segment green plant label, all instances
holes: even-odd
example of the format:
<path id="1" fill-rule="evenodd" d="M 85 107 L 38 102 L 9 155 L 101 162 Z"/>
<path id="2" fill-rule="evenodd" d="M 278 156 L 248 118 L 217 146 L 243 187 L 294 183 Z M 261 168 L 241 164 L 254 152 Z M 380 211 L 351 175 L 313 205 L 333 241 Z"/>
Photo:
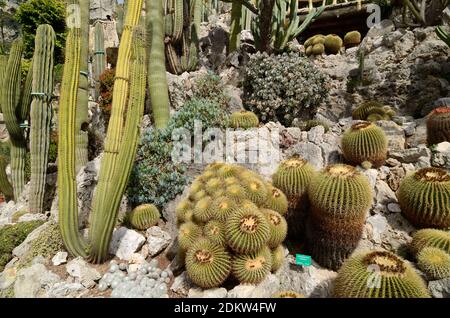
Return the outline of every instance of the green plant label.
<path id="1" fill-rule="evenodd" d="M 311 256 L 307 255 L 300 254 L 296 254 L 296 264 L 298 265 L 307 266 L 311 266 L 312 262 Z"/>

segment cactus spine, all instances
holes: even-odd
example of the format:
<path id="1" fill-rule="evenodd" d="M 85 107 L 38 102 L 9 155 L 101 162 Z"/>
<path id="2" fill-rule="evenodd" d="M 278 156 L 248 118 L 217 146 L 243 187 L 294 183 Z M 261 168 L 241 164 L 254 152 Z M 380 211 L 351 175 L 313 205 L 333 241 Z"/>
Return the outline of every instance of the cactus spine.
<path id="1" fill-rule="evenodd" d="M 28 72 L 25 84 L 21 93 L 20 86 L 21 79 L 20 75 L 21 65 L 21 60 L 23 49 L 23 41 L 19 38 L 14 41 L 11 48 L 5 73 L 4 82 L 1 88 L 1 106 L 3 113 L 5 124 L 9 134 L 11 142 L 11 178 L 14 191 L 14 196 L 17 200 L 22 192 L 25 182 L 25 167 L 26 161 L 27 145 L 23 130 L 20 125 L 28 116 L 31 93 L 31 88 L 32 72 Z"/>
<path id="2" fill-rule="evenodd" d="M 148 30 L 147 30 L 150 41 L 151 39 L 150 55 L 148 61 L 148 82 L 153 115 L 156 128 L 164 128 L 167 124 L 170 115 L 169 110 L 169 103 L 168 88 L 166 74 L 164 51 L 164 26 L 162 1 L 158 1 L 146 0 L 146 7 L 149 12 L 149 17 L 146 22 Z"/>
<path id="3" fill-rule="evenodd" d="M 426 275 L 429 280 L 437 280 L 444 279 L 450 276 L 450 255 L 444 251 L 438 248 L 430 247 L 424 247 L 421 251 L 417 256 L 417 260 L 418 266 Z"/>
<path id="4" fill-rule="evenodd" d="M 414 255 L 418 254 L 423 248 L 428 247 L 435 247 L 441 249 L 450 254 L 450 232 L 434 229 L 423 229 L 414 233 L 412 237 L 412 241 L 409 246 L 411 251 Z"/>
<path id="5" fill-rule="evenodd" d="M 31 121 L 30 146 L 31 158 L 31 182 L 29 202 L 29 209 L 31 213 L 43 213 L 43 207 L 49 144 L 50 139 L 51 113 L 51 98 L 53 90 L 53 70 L 54 48 L 56 35 L 53 29 L 50 25 L 41 25 L 37 28 L 35 42 L 35 49 L 33 59 L 33 65 L 32 100 L 30 113 Z"/>
<path id="6" fill-rule="evenodd" d="M 353 251 L 359 242 L 363 229 L 367 211 L 372 201 L 372 192 L 367 178 L 350 165 L 335 164 L 327 167 L 320 172 L 311 182 L 308 189 L 308 194 L 311 204 L 310 226 L 307 227 L 307 238 L 312 257 L 322 266 L 336 270 Z"/>
<path id="7" fill-rule="evenodd" d="M 402 210 L 403 215 L 414 225 L 419 228 L 431 227 L 434 228 L 448 228 L 450 225 L 450 174 L 443 169 L 430 167 L 432 168 L 424 168 L 404 178 L 398 190 L 397 194 L 398 200 Z"/>
<path id="8" fill-rule="evenodd" d="M 88 162 L 88 154 L 87 150 L 88 144 L 88 135 L 87 130 L 88 112 L 89 80 L 88 76 L 89 42 L 89 14 L 90 0 L 77 0 L 80 7 L 80 27 L 81 37 L 80 60 L 80 79 L 78 83 L 77 105 L 76 114 L 76 141 L 75 139 L 76 147 L 76 173 Z"/>
<path id="9" fill-rule="evenodd" d="M 104 43 L 104 36 L 103 27 L 102 23 L 98 21 L 95 25 L 95 36 L 93 64 L 94 76 L 95 81 L 98 83 L 101 75 L 106 68 L 106 59 Z M 96 92 L 96 97 L 98 98 L 99 93 L 97 87 Z"/>

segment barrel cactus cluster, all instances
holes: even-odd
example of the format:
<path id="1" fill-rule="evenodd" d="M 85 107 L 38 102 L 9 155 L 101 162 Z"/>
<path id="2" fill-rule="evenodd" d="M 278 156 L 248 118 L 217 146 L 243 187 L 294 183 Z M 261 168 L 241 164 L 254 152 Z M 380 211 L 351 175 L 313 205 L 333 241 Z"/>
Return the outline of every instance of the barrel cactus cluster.
<path id="1" fill-rule="evenodd" d="M 405 177 L 401 183 L 397 193 L 397 197 L 403 214 L 408 221 L 418 228 L 429 228 L 445 229 L 450 226 L 450 175 L 446 170 L 429 166 L 428 168 L 423 168 Z"/>
<path id="2" fill-rule="evenodd" d="M 381 120 L 391 120 L 396 113 L 390 106 L 384 105 L 378 102 L 374 101 L 367 101 L 362 103 L 356 108 L 352 112 L 352 118 L 356 120 L 363 120 L 373 122 Z"/>
<path id="3" fill-rule="evenodd" d="M 450 107 L 442 107 L 434 110 L 430 113 L 427 119 L 426 126 L 427 124 L 427 141 L 429 145 L 432 145 L 447 141 L 450 142 Z"/>
<path id="4" fill-rule="evenodd" d="M 450 254 L 450 233 L 447 231 L 435 229 L 422 229 L 415 232 L 412 237 L 412 240 L 409 246 L 411 251 L 416 256 L 423 248 L 428 247 L 433 247 L 441 249 L 446 252 Z"/>
<path id="5" fill-rule="evenodd" d="M 305 52 L 307 56 L 316 55 L 322 55 L 323 53 L 330 54 L 339 54 L 343 47 L 348 48 L 354 47 L 359 45 L 361 41 L 361 35 L 357 30 L 346 33 L 343 40 L 339 35 L 333 34 L 324 35 L 320 34 L 315 35 L 307 39 L 304 43 L 305 48 Z"/>
<path id="6" fill-rule="evenodd" d="M 379 167 L 384 164 L 387 156 L 387 146 L 388 144 L 387 139 L 383 130 L 377 126 L 369 122 L 359 122 L 352 125 L 344 134 L 342 138 L 342 149 L 344 157 L 349 164 L 358 165 L 366 161 L 370 162 L 373 167 Z"/>
<path id="7" fill-rule="evenodd" d="M 334 283 L 333 296 L 341 298 L 429 298 L 430 296 L 424 281 L 409 263 L 400 257 L 390 252 L 381 250 L 363 252 L 352 256 L 343 264 Z"/>
<path id="8" fill-rule="evenodd" d="M 184 257 L 187 273 L 191 280 L 200 287 L 211 288 L 219 286 L 231 277 L 242 283 L 256 284 L 262 281 L 270 272 L 275 271 L 282 265 L 284 258 L 284 249 L 281 245 L 287 234 L 287 223 L 283 215 L 287 212 L 287 200 L 283 193 L 268 182 L 264 181 L 259 175 L 238 165 L 219 163 L 213 163 L 208 166 L 202 174 L 194 180 L 190 188 L 189 195 L 180 202 L 176 209 L 176 213 L 179 226 L 179 233 L 178 238 L 180 253 Z"/>

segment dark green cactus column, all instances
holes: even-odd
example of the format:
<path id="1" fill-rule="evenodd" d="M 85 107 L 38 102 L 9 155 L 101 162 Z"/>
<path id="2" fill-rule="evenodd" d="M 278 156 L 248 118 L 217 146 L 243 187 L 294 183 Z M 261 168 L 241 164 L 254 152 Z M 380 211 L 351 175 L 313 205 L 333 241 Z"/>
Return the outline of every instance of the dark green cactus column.
<path id="1" fill-rule="evenodd" d="M 88 246 L 79 232 L 78 209 L 75 164 L 75 149 L 76 121 L 77 97 L 80 75 L 80 58 L 81 36 L 79 25 L 68 23 L 68 33 L 66 38 L 65 59 L 60 99 L 58 124 L 59 128 L 58 143 L 58 214 L 58 218 L 61 234 L 67 251 L 74 256 L 88 257 Z M 76 0 L 69 0 L 68 5 L 75 4 L 79 2 Z M 68 12 L 68 17 L 75 13 L 73 12 Z"/>
<path id="2" fill-rule="evenodd" d="M 77 99 L 76 122 L 77 131 L 76 136 L 76 172 L 87 163 L 88 159 L 88 151 L 87 153 L 88 141 L 87 125 L 88 117 L 88 103 L 89 89 L 88 70 L 89 48 L 89 12 L 90 0 L 79 0 L 78 3 L 80 7 L 80 24 L 81 40 L 80 63 L 80 76 Z"/>
<path id="3" fill-rule="evenodd" d="M 33 59 L 33 66 L 32 99 L 30 115 L 31 119 L 30 143 L 31 161 L 31 184 L 29 202 L 29 209 L 31 213 L 43 213 L 43 205 L 48 157 L 49 139 L 51 124 L 51 98 L 53 90 L 53 68 L 55 40 L 56 36 L 53 28 L 49 25 L 41 25 L 37 28 L 35 42 L 35 49 Z"/>
<path id="4" fill-rule="evenodd" d="M 243 6 L 241 1 L 233 1 L 232 5 L 231 16 L 231 23 L 230 32 L 229 47 L 228 49 L 229 53 L 236 51 L 239 47 L 240 43 L 240 33 L 242 29 L 241 25 L 241 21 L 242 9 Z"/>
<path id="5" fill-rule="evenodd" d="M 104 71 L 106 67 L 106 59 L 104 43 L 104 34 L 103 27 L 102 23 L 98 21 L 95 25 L 95 38 L 93 58 L 93 64 L 94 78 L 98 86 L 100 76 Z M 96 96 L 98 99 L 99 92 L 97 87 L 96 92 Z"/>
<path id="6" fill-rule="evenodd" d="M 23 49 L 23 41 L 19 38 L 14 41 L 11 48 L 9 56 L 3 84 L 1 88 L 1 102 L 4 119 L 11 141 L 11 177 L 14 190 L 14 197 L 17 199 L 22 192 L 25 182 L 25 163 L 27 148 L 27 144 L 25 139 L 23 130 L 20 126 L 26 118 L 28 114 L 31 89 L 31 72 L 27 77 L 23 91 L 20 90 L 21 80 L 21 61 Z"/>
<path id="7" fill-rule="evenodd" d="M 149 13 L 147 17 L 147 32 L 151 32 L 151 34 L 147 34 L 149 39 L 151 39 L 150 49 L 150 53 L 148 61 L 148 81 L 154 121 L 157 128 L 163 128 L 166 126 L 170 116 L 169 109 L 169 100 L 167 79 L 166 74 L 164 48 L 164 34 L 163 11 L 162 0 L 146 0 L 146 7 Z"/>
<path id="8" fill-rule="evenodd" d="M 94 195 L 92 220 L 89 234 L 91 239 L 90 261 L 97 263 L 103 262 L 107 258 L 109 245 L 115 223 L 117 219 L 118 208 L 130 174 L 136 151 L 140 123 L 145 97 L 145 81 L 146 77 L 144 41 L 140 35 L 133 38 L 132 29 L 138 25 L 143 1 L 139 0 L 128 3 L 124 29 L 120 43 L 114 88 L 111 115 L 105 142 L 105 151 L 101 163 L 98 184 Z M 134 60 L 131 59 L 132 47 Z"/>

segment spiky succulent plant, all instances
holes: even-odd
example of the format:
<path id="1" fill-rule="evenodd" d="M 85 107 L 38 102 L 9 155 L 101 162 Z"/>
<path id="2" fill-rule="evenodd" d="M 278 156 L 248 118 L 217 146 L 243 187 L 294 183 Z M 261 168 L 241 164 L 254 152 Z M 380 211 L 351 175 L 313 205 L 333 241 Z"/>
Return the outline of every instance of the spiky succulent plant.
<path id="1" fill-rule="evenodd" d="M 277 212 L 272 210 L 266 209 L 261 209 L 261 210 L 267 218 L 267 222 L 269 226 L 269 238 L 267 243 L 270 248 L 274 248 L 278 246 L 285 240 L 287 233 L 287 223 L 283 216 Z"/>
<path id="2" fill-rule="evenodd" d="M 179 231 L 178 240 L 180 248 L 185 251 L 189 249 L 192 245 L 195 242 L 201 237 L 202 233 L 202 228 L 196 224 L 192 222 L 186 222 L 180 226 Z"/>
<path id="3" fill-rule="evenodd" d="M 287 213 L 288 209 L 288 201 L 286 195 L 279 189 L 275 187 L 268 183 L 267 188 L 268 192 L 267 199 L 262 205 L 264 207 L 275 211 L 281 214 L 281 215 L 285 215 Z"/>
<path id="4" fill-rule="evenodd" d="M 305 298 L 305 296 L 299 293 L 292 291 L 280 291 L 273 295 L 272 298 Z"/>
<path id="5" fill-rule="evenodd" d="M 308 244 L 312 257 L 322 266 L 336 270 L 340 267 L 342 263 L 355 249 L 361 237 L 367 211 L 372 203 L 372 191 L 367 178 L 351 166 L 340 164 L 334 164 L 326 167 L 312 179 L 308 189 L 308 194 L 311 205 L 309 224 L 307 234 Z"/>
<path id="6" fill-rule="evenodd" d="M 438 280 L 450 277 L 450 255 L 444 251 L 438 248 L 430 247 L 425 247 L 418 253 L 417 258 L 417 262 L 418 266 L 425 274 L 429 280 Z"/>
<path id="7" fill-rule="evenodd" d="M 422 229 L 415 232 L 412 236 L 412 240 L 409 246 L 411 251 L 416 256 L 423 248 L 428 247 L 433 247 L 441 249 L 446 252 L 450 254 L 450 232 L 442 230 L 434 229 Z"/>
<path id="8" fill-rule="evenodd" d="M 152 204 L 141 204 L 132 210 L 127 217 L 128 222 L 134 229 L 144 230 L 148 228 L 157 224 L 160 217 L 160 213 L 156 206 Z"/>
<path id="9" fill-rule="evenodd" d="M 300 157 L 293 157 L 280 163 L 276 171 L 272 177 L 273 185 L 281 190 L 289 199 L 302 197 L 306 192 L 308 186 L 314 173 L 314 169 L 307 161 Z"/>
<path id="10" fill-rule="evenodd" d="M 368 161 L 372 163 L 374 167 L 380 167 L 385 162 L 387 154 L 387 139 L 383 130 L 377 126 L 369 122 L 360 122 L 352 125 L 344 134 L 342 138 L 342 150 L 345 158 L 351 165 L 358 165 L 365 161 Z"/>
<path id="11" fill-rule="evenodd" d="M 230 122 L 230 126 L 233 128 L 241 128 L 246 129 L 251 128 L 258 127 L 259 123 L 259 120 L 255 113 L 251 112 L 252 111 L 240 110 L 242 111 L 235 112 L 231 114 Z"/>
<path id="12" fill-rule="evenodd" d="M 255 177 L 250 176 L 247 178 L 243 178 L 242 182 L 241 183 L 245 191 L 246 197 L 253 202 L 258 205 L 264 203 L 267 199 L 268 194 L 268 190 L 266 186 L 264 181 L 260 178 L 255 176 Z"/>
<path id="13" fill-rule="evenodd" d="M 447 141 L 450 142 L 450 107 L 442 107 L 434 110 L 430 113 L 427 119 L 426 126 L 427 124 L 427 141 L 429 145 L 432 145 Z"/>
<path id="14" fill-rule="evenodd" d="M 205 288 L 213 288 L 221 285 L 225 281 L 229 274 L 231 269 L 231 259 L 229 254 L 225 249 L 225 248 L 206 239 L 202 238 L 193 244 L 187 251 L 185 261 L 187 274 L 192 281 L 199 286 Z"/>
<path id="15" fill-rule="evenodd" d="M 177 218 L 177 222 L 180 224 L 186 222 L 192 221 L 194 204 L 189 199 L 185 198 L 179 203 L 175 209 L 176 216 Z"/>
<path id="16" fill-rule="evenodd" d="M 226 231 L 228 246 L 238 253 L 250 253 L 255 252 L 262 248 L 268 241 L 270 235 L 269 228 L 265 215 L 251 202 L 246 202 L 238 207 L 235 211 L 229 218 L 226 223 Z"/>
<path id="17" fill-rule="evenodd" d="M 423 168 L 405 177 L 400 186 L 397 192 L 397 197 L 403 213 L 406 218 L 414 225 L 419 228 L 424 228 L 428 227 L 435 228 L 446 228 L 450 227 L 450 174 L 445 170 L 439 168 L 430 167 Z"/>
<path id="18" fill-rule="evenodd" d="M 344 37 L 344 44 L 346 48 L 350 48 L 356 46 L 358 46 L 361 42 L 361 36 L 360 32 L 356 31 L 353 31 L 346 33 Z"/>
<path id="19" fill-rule="evenodd" d="M 375 101 L 367 101 L 362 103 L 356 108 L 352 111 L 352 118 L 356 120 L 367 120 L 368 116 L 372 114 L 378 114 L 381 109 L 383 108 L 383 104 L 380 103 Z"/>
<path id="20" fill-rule="evenodd" d="M 222 196 L 215 198 L 212 204 L 213 218 L 223 222 L 225 222 L 231 214 L 235 210 L 237 205 L 235 201 L 235 200 L 225 196 Z"/>
<path id="21" fill-rule="evenodd" d="M 430 298 L 429 294 L 424 281 L 407 262 L 398 256 L 390 252 L 384 251 L 370 251 L 355 255 L 348 259 L 342 266 L 334 283 L 333 296 L 341 298 Z"/>
<path id="22" fill-rule="evenodd" d="M 343 42 L 341 38 L 337 35 L 333 34 L 330 34 L 325 37 L 324 47 L 327 54 L 337 54 L 339 53 L 341 48 L 342 48 Z"/>
<path id="23" fill-rule="evenodd" d="M 256 284 L 260 282 L 270 273 L 272 266 L 272 258 L 271 253 L 268 247 L 264 246 L 258 251 L 253 252 L 248 254 L 239 254 L 233 257 L 232 262 L 232 271 L 233 275 L 242 283 Z"/>
<path id="24" fill-rule="evenodd" d="M 212 220 L 205 224 L 205 225 L 203 229 L 204 236 L 208 239 L 215 244 L 222 246 L 226 246 L 225 223 L 217 220 Z"/>
<path id="25" fill-rule="evenodd" d="M 276 272 L 283 264 L 285 260 L 285 254 L 284 247 L 281 245 L 280 245 L 275 248 L 271 250 L 272 256 L 272 267 L 271 271 L 274 272 Z"/>

